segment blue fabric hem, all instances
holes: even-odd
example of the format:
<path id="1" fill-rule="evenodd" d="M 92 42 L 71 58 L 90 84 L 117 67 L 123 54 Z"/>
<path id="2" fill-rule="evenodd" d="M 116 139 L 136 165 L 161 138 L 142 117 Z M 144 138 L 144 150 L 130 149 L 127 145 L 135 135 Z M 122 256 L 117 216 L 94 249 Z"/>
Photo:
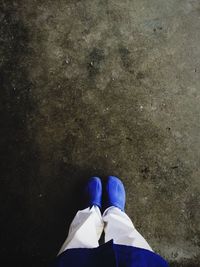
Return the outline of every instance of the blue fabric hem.
<path id="1" fill-rule="evenodd" d="M 162 267 L 168 267 L 168 264 L 162 257 L 155 253 L 145 249 L 129 246 L 122 245 L 118 245 L 114 244 L 112 240 L 96 248 L 91 249 L 83 248 L 69 249 L 65 251 L 57 257 L 51 266 L 54 267 L 103 267 Z"/>

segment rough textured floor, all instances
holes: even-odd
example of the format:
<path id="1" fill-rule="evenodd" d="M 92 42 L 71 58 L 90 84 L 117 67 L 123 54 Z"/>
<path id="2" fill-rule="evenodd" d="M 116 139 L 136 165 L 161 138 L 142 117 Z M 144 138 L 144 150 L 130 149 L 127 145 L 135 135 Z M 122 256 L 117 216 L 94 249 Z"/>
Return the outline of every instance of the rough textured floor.
<path id="1" fill-rule="evenodd" d="M 0 180 L 1 266 L 47 266 L 48 262 L 54 258 L 66 236 L 69 224 L 78 206 L 78 198 L 81 187 L 89 175 L 99 175 L 105 178 L 108 174 L 119 175 L 123 180 L 127 190 L 127 211 L 138 229 L 146 238 L 154 249 L 167 259 L 172 266 L 195 267 L 200 266 L 200 215 L 199 211 L 200 197 L 200 31 L 200 0 L 83 0 L 72 0 L 42 1 L 36 0 L 8 1 L 0 0 L 0 73 Z"/>

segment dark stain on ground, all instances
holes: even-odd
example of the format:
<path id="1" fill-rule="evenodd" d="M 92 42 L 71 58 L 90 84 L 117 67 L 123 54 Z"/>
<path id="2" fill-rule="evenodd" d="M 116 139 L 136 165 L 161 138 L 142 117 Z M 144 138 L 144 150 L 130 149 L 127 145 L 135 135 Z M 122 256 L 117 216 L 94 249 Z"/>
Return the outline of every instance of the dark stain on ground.
<path id="1" fill-rule="evenodd" d="M 105 58 L 104 53 L 101 49 L 95 48 L 90 52 L 90 53 L 88 57 L 88 67 L 89 77 L 91 78 L 95 76 L 99 73 L 101 65 L 101 63 L 104 59 Z"/>
<path id="2" fill-rule="evenodd" d="M 121 58 L 123 67 L 129 72 L 133 74 L 134 74 L 134 68 L 131 66 L 134 64 L 134 60 L 131 59 L 131 55 L 130 51 L 126 48 L 124 47 L 120 47 L 119 49 L 119 53 Z"/>
<path id="3" fill-rule="evenodd" d="M 141 80 L 139 79 L 144 79 L 145 78 L 145 74 L 142 72 L 138 72 L 136 75 L 136 79 Z"/>

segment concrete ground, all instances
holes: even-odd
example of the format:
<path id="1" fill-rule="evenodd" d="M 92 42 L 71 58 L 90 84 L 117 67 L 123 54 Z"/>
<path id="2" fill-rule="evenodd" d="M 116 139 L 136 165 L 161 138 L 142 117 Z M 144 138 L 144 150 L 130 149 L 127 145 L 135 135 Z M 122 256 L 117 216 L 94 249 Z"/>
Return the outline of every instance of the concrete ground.
<path id="1" fill-rule="evenodd" d="M 81 187 L 89 176 L 98 175 L 104 178 L 108 175 L 118 175 L 124 182 L 127 192 L 127 212 L 140 232 L 144 235 L 154 249 L 168 260 L 172 266 L 195 267 L 200 266 L 200 215 L 199 211 L 200 197 L 200 62 L 200 0 L 83 0 L 42 0 L 0 1 L 0 70 L 1 74 L 0 79 L 0 182 L 1 266 L 47 266 L 48 262 L 54 258 L 66 236 L 69 224 L 78 208 Z"/>

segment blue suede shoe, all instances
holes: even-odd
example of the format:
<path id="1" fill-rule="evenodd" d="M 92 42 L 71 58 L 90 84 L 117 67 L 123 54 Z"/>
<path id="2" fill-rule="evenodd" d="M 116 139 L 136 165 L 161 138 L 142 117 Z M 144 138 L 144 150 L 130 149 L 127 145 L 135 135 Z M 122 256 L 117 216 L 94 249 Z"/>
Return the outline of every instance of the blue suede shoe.
<path id="1" fill-rule="evenodd" d="M 102 186 L 101 179 L 98 177 L 91 177 L 88 182 L 85 188 L 85 195 L 86 203 L 87 207 L 91 207 L 95 205 L 101 208 L 102 198 Z"/>
<path id="2" fill-rule="evenodd" d="M 106 208 L 111 207 L 109 206 L 114 206 L 118 208 L 123 211 L 124 211 L 125 207 L 126 195 L 124 186 L 121 180 L 118 178 L 114 176 L 109 176 L 107 181 L 106 188 L 106 198 L 107 196 L 106 204 Z"/>

